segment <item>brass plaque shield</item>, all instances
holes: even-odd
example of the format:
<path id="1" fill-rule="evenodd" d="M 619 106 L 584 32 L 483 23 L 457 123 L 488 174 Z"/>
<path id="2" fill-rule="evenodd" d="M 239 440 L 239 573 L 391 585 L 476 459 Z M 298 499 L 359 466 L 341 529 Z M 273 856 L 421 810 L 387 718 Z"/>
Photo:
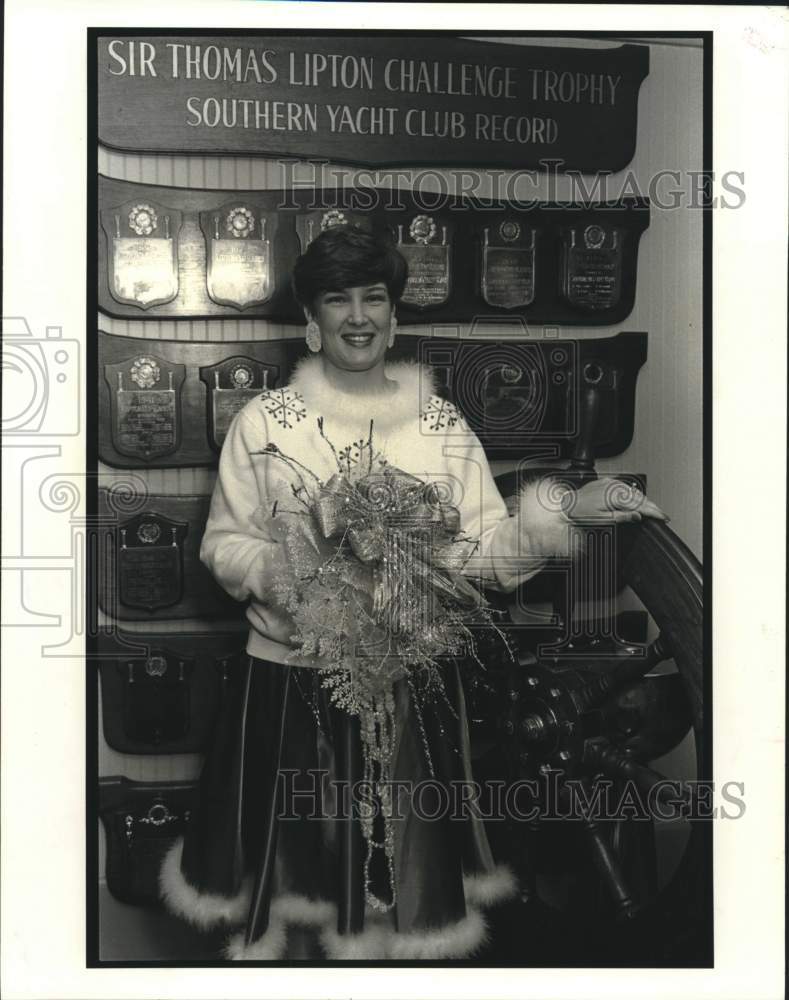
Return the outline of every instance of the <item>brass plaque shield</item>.
<path id="1" fill-rule="evenodd" d="M 267 302 L 274 292 L 274 267 L 272 246 L 267 234 L 271 220 L 255 206 L 237 202 L 228 204 L 213 212 L 201 213 L 200 219 L 206 243 L 207 258 L 206 281 L 209 296 L 216 303 L 242 309 Z"/>
<path id="2" fill-rule="evenodd" d="M 117 578 L 117 592 L 120 603 L 132 608 L 141 608 L 150 612 L 177 604 L 183 596 L 183 541 L 188 531 L 188 524 L 174 521 L 153 511 L 138 514 L 118 527 Z"/>
<path id="3" fill-rule="evenodd" d="M 235 356 L 213 365 L 200 368 L 200 379 L 205 383 L 208 394 L 208 435 L 210 444 L 218 452 L 221 448 L 233 418 L 249 401 L 268 389 L 275 388 L 279 372 L 279 366 L 264 363 L 245 356 Z"/>
<path id="4" fill-rule="evenodd" d="M 111 294 L 118 302 L 136 305 L 144 309 L 171 301 L 178 295 L 178 236 L 181 226 L 181 213 L 153 203 L 146 201 L 119 206 L 102 213 L 102 222 L 107 236 L 109 252 L 108 274 Z"/>
<path id="5" fill-rule="evenodd" d="M 491 227 L 485 227 L 483 232 L 481 292 L 484 301 L 490 306 L 508 309 L 527 306 L 533 302 L 535 291 L 535 255 L 536 231 L 530 227 L 525 229 L 514 219 L 505 219 L 491 231 Z"/>
<path id="6" fill-rule="evenodd" d="M 373 231 L 369 219 L 363 214 L 339 208 L 326 209 L 299 214 L 296 218 L 296 228 L 302 254 L 306 251 L 311 242 L 325 230 L 342 225 L 349 225 L 369 232 Z"/>
<path id="7" fill-rule="evenodd" d="M 562 294 L 571 305 L 586 311 L 595 311 L 613 308 L 618 304 L 622 289 L 622 251 L 623 231 L 615 227 L 607 227 L 596 223 L 587 226 L 564 230 L 562 234 Z"/>
<path id="8" fill-rule="evenodd" d="M 110 388 L 112 442 L 118 453 L 147 461 L 177 451 L 181 436 L 180 396 L 185 377 L 185 365 L 170 363 L 154 355 L 140 355 L 132 359 L 104 366 L 104 377 Z"/>
<path id="9" fill-rule="evenodd" d="M 437 224 L 430 215 L 416 215 L 409 225 L 410 242 L 404 242 L 403 225 L 398 225 L 398 249 L 405 258 L 408 265 L 408 279 L 401 300 L 404 304 L 420 309 L 439 306 L 448 301 L 451 291 L 450 268 L 450 246 L 447 240 L 447 226 L 441 226 L 440 243 L 433 242 L 439 235 Z"/>

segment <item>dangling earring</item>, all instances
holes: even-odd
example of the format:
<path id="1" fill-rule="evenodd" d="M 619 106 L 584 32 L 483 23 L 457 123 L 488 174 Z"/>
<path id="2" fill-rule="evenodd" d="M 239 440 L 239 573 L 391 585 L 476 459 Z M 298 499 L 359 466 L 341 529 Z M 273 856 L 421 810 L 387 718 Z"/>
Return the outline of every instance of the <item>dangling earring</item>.
<path id="1" fill-rule="evenodd" d="M 388 347 L 391 348 L 394 344 L 396 335 L 397 327 L 397 319 L 393 314 L 390 319 L 390 331 L 388 341 Z"/>
<path id="2" fill-rule="evenodd" d="M 307 324 L 306 329 L 306 343 L 310 351 L 317 354 L 321 349 L 321 335 L 319 326 L 314 320 L 310 320 Z"/>

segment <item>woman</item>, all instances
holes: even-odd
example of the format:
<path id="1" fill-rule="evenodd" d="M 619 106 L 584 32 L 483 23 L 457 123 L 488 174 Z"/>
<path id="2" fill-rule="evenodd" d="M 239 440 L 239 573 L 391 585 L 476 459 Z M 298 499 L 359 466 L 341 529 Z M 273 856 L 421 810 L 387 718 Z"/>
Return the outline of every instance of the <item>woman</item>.
<path id="1" fill-rule="evenodd" d="M 410 363 L 387 364 L 386 353 L 396 337 L 395 305 L 406 284 L 406 262 L 393 246 L 355 228 L 337 225 L 316 238 L 294 268 L 294 291 L 305 312 L 309 357 L 299 364 L 288 386 L 261 394 L 235 418 L 224 445 L 200 556 L 224 588 L 239 601 L 249 600 L 248 659 L 222 710 L 215 739 L 202 773 L 199 800 L 186 835 L 167 856 L 160 876 L 164 899 L 172 910 L 203 929 L 223 924 L 236 931 L 227 944 L 226 957 L 251 960 L 327 956 L 333 959 L 440 959 L 469 957 L 487 940 L 481 908 L 509 897 L 516 889 L 510 871 L 495 865 L 480 821 L 470 814 L 452 823 L 438 800 L 409 805 L 386 827 L 379 819 L 372 841 L 392 833 L 388 848 L 366 853 L 357 822 L 338 792 L 359 775 L 359 722 L 334 707 L 321 680 L 318 657 L 293 653 L 293 618 L 282 602 L 277 581 L 295 572 L 286 545 L 271 535 L 261 514 L 290 491 L 293 465 L 271 460 L 271 446 L 324 481 L 363 460 L 372 422 L 377 461 L 450 490 L 463 534 L 479 542 L 463 571 L 483 585 L 509 591 L 534 574 L 567 544 L 568 522 L 562 510 L 542 504 L 534 487 L 523 491 L 516 514 L 510 517 L 493 481 L 483 449 L 457 409 L 436 396 L 429 370 Z M 446 670 L 443 696 L 423 712 L 405 681 L 395 684 L 395 732 L 392 777 L 413 787 L 431 777 L 444 785 L 471 780 L 462 691 L 455 668 Z M 577 493 L 575 511 L 585 515 L 603 508 L 604 484 L 594 483 Z M 662 517 L 655 506 L 643 501 L 640 513 Z M 617 520 L 638 519 L 636 511 L 621 511 Z"/>

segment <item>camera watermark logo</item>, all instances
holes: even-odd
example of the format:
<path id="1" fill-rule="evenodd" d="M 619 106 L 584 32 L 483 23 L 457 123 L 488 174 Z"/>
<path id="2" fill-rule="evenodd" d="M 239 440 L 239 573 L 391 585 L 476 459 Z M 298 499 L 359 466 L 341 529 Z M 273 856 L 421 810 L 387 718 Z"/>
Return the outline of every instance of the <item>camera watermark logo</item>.
<path id="1" fill-rule="evenodd" d="M 3 525 L 5 541 L 2 560 L 4 627 L 33 629 L 44 656 L 81 655 L 80 641 L 85 632 L 86 569 L 92 555 L 92 535 L 85 509 L 87 479 L 84 471 L 64 462 L 66 439 L 78 437 L 81 429 L 81 353 L 79 340 L 64 336 L 62 326 L 46 326 L 43 335 L 35 334 L 25 317 L 4 317 L 2 321 L 2 371 L 3 385 L 2 430 L 4 457 Z"/>
<path id="2" fill-rule="evenodd" d="M 77 436 L 80 430 L 80 345 L 77 340 L 64 338 L 61 326 L 48 326 L 43 337 L 34 336 L 26 320 L 21 317 L 3 318 L 2 341 L 2 368 L 3 386 L 2 437 L 30 435 L 53 437 Z"/>

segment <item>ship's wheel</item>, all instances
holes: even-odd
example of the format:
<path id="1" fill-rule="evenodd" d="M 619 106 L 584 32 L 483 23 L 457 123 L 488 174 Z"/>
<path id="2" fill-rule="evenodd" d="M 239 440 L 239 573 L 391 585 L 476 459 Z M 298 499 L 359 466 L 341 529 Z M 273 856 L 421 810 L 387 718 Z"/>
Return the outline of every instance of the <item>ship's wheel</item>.
<path id="1" fill-rule="evenodd" d="M 529 965 L 670 966 L 711 964 L 711 829 L 694 782 L 710 778 L 704 711 L 705 672 L 702 568 L 691 552 L 666 524 L 645 518 L 640 524 L 587 530 L 585 557 L 547 585 L 535 580 L 537 596 L 553 587 L 555 615 L 544 628 L 527 611 L 536 591 L 529 583 L 508 610 L 507 634 L 513 655 L 494 655 L 468 688 L 477 779 L 501 778 L 523 790 L 507 802 L 507 819 L 487 824 L 495 851 L 518 871 L 521 899 L 495 913 L 494 959 Z M 503 497 L 514 495 L 519 483 L 514 472 L 497 481 Z M 622 635 L 622 624 L 641 621 L 641 642 Z M 517 623 L 518 608 L 525 609 L 526 622 Z"/>

